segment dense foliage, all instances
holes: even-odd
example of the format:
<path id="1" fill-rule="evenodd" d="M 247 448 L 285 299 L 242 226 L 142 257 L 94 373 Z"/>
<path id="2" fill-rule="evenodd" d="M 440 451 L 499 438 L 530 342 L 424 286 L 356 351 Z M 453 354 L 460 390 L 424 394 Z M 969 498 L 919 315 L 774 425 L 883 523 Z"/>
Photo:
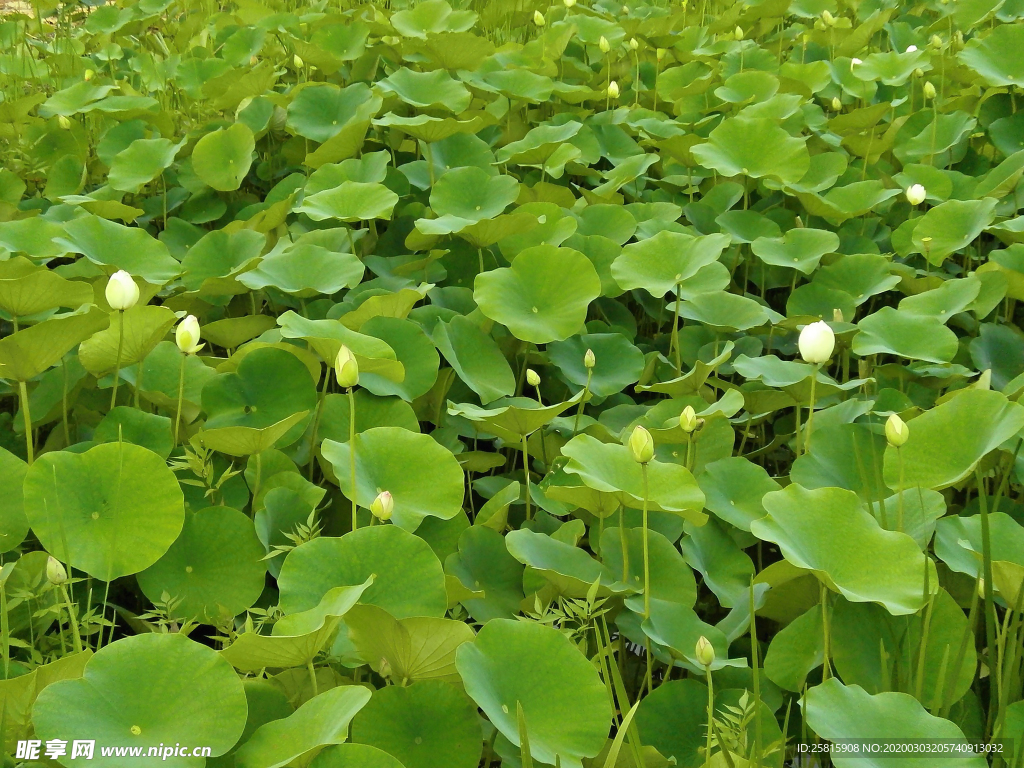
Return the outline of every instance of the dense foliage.
<path id="1" fill-rule="evenodd" d="M 993 763 L 1024 766 L 1024 489 L 1024 344 L 1017 301 L 1024 298 L 1023 3 L 1019 0 L 829 0 L 475 1 L 372 4 L 278 0 L 144 0 L 97 4 L 42 0 L 0 16 L 0 596 L 2 664 L 0 729 L 9 763 L 19 740 L 92 739 L 102 746 L 209 745 L 209 765 L 248 767 L 472 768 L 482 766 L 781 766 L 802 745 L 857 738 L 1016 739 Z M 950 768 L 985 766 L 985 758 L 962 753 L 939 761 Z M 878 757 L 835 757 L 835 765 L 890 765 Z M 204 758 L 173 756 L 160 764 L 200 767 Z M 100 765 L 139 764 L 96 753 Z"/>

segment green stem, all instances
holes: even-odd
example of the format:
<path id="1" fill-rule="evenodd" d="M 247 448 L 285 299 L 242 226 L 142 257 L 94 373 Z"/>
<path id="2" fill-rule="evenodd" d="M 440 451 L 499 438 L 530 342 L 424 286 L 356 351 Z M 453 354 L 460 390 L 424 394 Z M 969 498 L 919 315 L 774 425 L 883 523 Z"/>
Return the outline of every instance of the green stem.
<path id="1" fill-rule="evenodd" d="M 62 422 L 66 445 L 70 446 L 71 443 L 68 419 L 68 409 L 67 404 L 68 386 L 67 361 L 66 357 L 62 362 L 63 383 L 62 386 Z"/>
<path id="2" fill-rule="evenodd" d="M 760 714 L 761 697 L 759 675 L 760 661 L 756 627 L 754 583 L 751 577 L 749 596 L 750 625 L 749 630 L 751 645 L 751 655 L 753 671 L 752 682 L 755 701 L 755 768 L 762 768 L 763 738 Z"/>
<path id="3" fill-rule="evenodd" d="M 575 437 L 578 431 L 578 426 L 580 418 L 589 395 L 589 389 L 592 377 L 592 369 L 588 368 L 587 371 L 587 378 L 583 395 L 578 406 L 574 422 L 572 437 Z"/>
<path id="4" fill-rule="evenodd" d="M 353 387 L 348 387 L 348 397 L 350 410 L 349 417 L 350 422 L 349 429 L 350 465 L 352 496 L 352 506 L 351 510 L 352 524 L 352 530 L 354 531 L 358 529 L 357 508 L 356 461 L 355 451 L 356 451 L 355 441 L 356 431 L 356 410 Z"/>
<path id="5" fill-rule="evenodd" d="M 115 370 L 110 408 L 112 410 L 116 404 L 116 399 L 119 382 L 122 355 L 123 351 L 124 325 L 124 314 L 123 310 L 118 310 L 118 321 L 119 328 Z"/>
<path id="6" fill-rule="evenodd" d="M 904 463 L 901 448 L 897 448 L 897 452 L 899 469 L 898 494 L 898 506 L 897 529 L 900 533 L 904 531 Z"/>
<path id="7" fill-rule="evenodd" d="M 34 449 L 33 442 L 32 421 L 30 411 L 29 400 L 26 383 L 23 381 L 19 381 L 19 393 L 24 422 L 27 456 L 27 460 L 28 464 L 32 464 L 34 460 Z"/>
<path id="8" fill-rule="evenodd" d="M 183 400 L 183 395 L 185 375 L 185 368 L 187 355 L 182 354 L 180 365 L 177 398 L 176 413 L 174 425 L 173 444 L 177 447 L 179 436 L 179 428 L 181 417 L 181 412 Z"/>
<path id="9" fill-rule="evenodd" d="M 310 447 L 310 456 L 308 472 L 308 479 L 312 483 L 315 469 L 318 434 L 319 427 L 323 406 L 330 378 L 330 370 L 328 369 L 323 381 L 322 387 L 319 396 L 313 422 Z"/>
<path id="10" fill-rule="evenodd" d="M 980 467 L 976 467 L 975 473 L 981 517 L 983 575 L 984 583 L 984 614 L 989 666 L 992 670 L 995 661 L 996 641 L 995 633 L 996 621 L 994 602 L 992 576 L 991 537 L 988 504 Z M 992 685 L 990 689 L 990 713 L 997 703 L 996 697 L 997 693 L 996 686 Z"/>
<path id="11" fill-rule="evenodd" d="M 648 619 L 650 615 L 650 580 L 649 557 L 648 514 L 648 499 L 649 493 L 648 484 L 648 466 L 646 462 L 641 464 L 642 473 L 643 489 L 642 525 L 644 568 L 644 620 Z"/>
<path id="12" fill-rule="evenodd" d="M 708 716 L 707 729 L 705 761 L 705 768 L 710 765 L 712 742 L 714 703 L 714 697 L 712 676 L 710 666 L 705 668 L 708 691 L 708 695 L 707 718 Z"/>
<path id="13" fill-rule="evenodd" d="M 76 652 L 81 652 L 83 648 L 76 612 L 72 602 L 64 585 L 60 583 L 59 588 L 65 604 L 68 613 L 70 626 L 71 624 L 74 648 Z"/>
<path id="14" fill-rule="evenodd" d="M 314 698 L 318 695 L 318 685 L 315 670 L 312 659 L 307 662 L 307 668 L 310 678 Z"/>
<path id="15" fill-rule="evenodd" d="M 4 669 L 4 680 L 10 679 L 10 647 L 9 618 L 6 591 L 6 577 L 0 580 L 0 635 L 2 635 L 2 646 Z"/>
<path id="16" fill-rule="evenodd" d="M 820 602 L 822 611 L 823 631 L 823 680 L 827 680 L 831 676 L 830 657 L 830 621 L 828 607 L 828 590 L 824 583 L 820 581 L 819 585 L 820 591 Z"/>
<path id="17" fill-rule="evenodd" d="M 678 326 L 680 298 L 680 285 L 678 282 L 675 287 L 676 289 L 676 300 L 674 304 L 672 335 L 672 344 L 674 352 L 676 375 L 677 377 L 681 375 L 681 354 L 678 336 Z"/>
<path id="18" fill-rule="evenodd" d="M 620 543 L 622 552 L 623 571 L 623 575 L 622 579 L 623 583 L 629 583 L 629 556 L 628 541 L 624 521 L 624 506 L 620 504 L 618 510 L 619 516 L 618 523 Z"/>
<path id="19" fill-rule="evenodd" d="M 532 514 L 530 488 L 529 469 L 529 460 L 527 434 L 521 436 L 523 456 L 523 467 L 525 488 L 526 520 L 532 520 Z"/>
<path id="20" fill-rule="evenodd" d="M 804 443 L 804 453 L 809 453 L 811 445 L 814 410 L 815 408 L 816 382 L 817 375 L 820 368 L 820 364 L 816 364 L 811 378 L 810 399 L 810 405 L 806 429 L 807 434 Z"/>

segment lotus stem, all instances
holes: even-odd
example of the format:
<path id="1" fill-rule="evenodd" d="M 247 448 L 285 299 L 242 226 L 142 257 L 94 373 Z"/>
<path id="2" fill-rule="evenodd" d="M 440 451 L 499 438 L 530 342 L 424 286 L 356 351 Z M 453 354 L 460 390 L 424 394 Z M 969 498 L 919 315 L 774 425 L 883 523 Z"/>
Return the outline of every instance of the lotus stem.
<path id="1" fill-rule="evenodd" d="M 819 582 L 820 594 L 820 602 L 822 611 L 823 633 L 823 681 L 831 678 L 830 653 L 830 622 L 828 600 L 828 590 L 823 582 Z"/>
<path id="2" fill-rule="evenodd" d="M 897 529 L 900 533 L 904 532 L 904 461 L 901 447 L 897 447 L 898 465 L 899 469 L 898 492 L 898 502 Z M 884 509 L 884 500 L 882 503 Z"/>
<path id="3" fill-rule="evenodd" d="M 330 377 L 330 370 L 328 367 L 319 395 L 313 421 L 310 446 L 310 455 L 308 473 L 308 478 L 311 483 L 314 476 L 316 461 L 316 455 L 319 425 L 322 413 L 323 405 L 326 395 Z"/>
<path id="4" fill-rule="evenodd" d="M 2 637 L 2 647 L 4 670 L 4 680 L 10 679 L 10 644 L 9 621 L 8 607 L 6 591 L 6 579 L 0 581 L 0 637 Z M 31 629 L 31 620 L 29 623 Z"/>
<path id="5" fill-rule="evenodd" d="M 307 668 L 310 678 L 314 698 L 318 695 L 318 685 L 315 670 L 312 659 L 307 662 Z"/>
<path id="6" fill-rule="evenodd" d="M 58 585 L 69 616 L 69 621 L 72 631 L 73 646 L 76 652 L 81 652 L 83 648 L 77 617 L 77 613 L 67 591 L 63 583 Z"/>
<path id="7" fill-rule="evenodd" d="M 679 308 L 680 300 L 680 284 L 676 282 L 675 289 L 675 297 L 673 317 L 672 334 L 670 345 L 674 353 L 676 376 L 681 376 L 681 355 L 678 334 Z"/>
<path id="8" fill-rule="evenodd" d="M 629 583 L 629 555 L 628 542 L 624 520 L 624 505 L 620 504 L 618 510 L 619 516 L 618 525 L 620 542 L 622 553 L 623 575 L 622 579 L 623 583 Z"/>
<path id="9" fill-rule="evenodd" d="M 356 408 L 353 387 L 348 387 L 347 392 L 350 409 L 349 418 L 350 423 L 349 426 L 350 465 L 352 496 L 352 507 L 351 511 L 352 523 L 352 532 L 358 529 L 357 507 L 356 462 L 355 450 L 356 451 L 355 439 L 356 433 Z"/>
<path id="10" fill-rule="evenodd" d="M 62 387 L 62 421 L 63 429 L 66 445 L 71 445 L 68 417 L 68 408 L 67 404 L 68 386 L 67 361 L 66 358 L 62 361 L 63 382 Z"/>
<path id="11" fill-rule="evenodd" d="M 992 574 L 991 538 L 988 502 L 980 467 L 975 467 L 975 473 L 981 517 L 983 581 L 984 591 L 984 609 L 986 640 L 989 656 L 988 661 L 991 669 L 994 662 L 993 655 L 996 649 L 996 619 L 994 602 Z M 990 715 L 997 703 L 997 693 L 996 686 L 990 686 Z"/>
<path id="12" fill-rule="evenodd" d="M 759 668 L 760 664 L 756 625 L 754 582 L 752 577 L 750 582 L 749 597 L 749 604 L 750 618 L 749 633 L 751 644 L 751 656 L 753 671 L 752 684 L 755 701 L 755 768 L 761 768 L 762 763 L 763 739 L 760 711 L 761 698 L 759 676 Z"/>
<path id="13" fill-rule="evenodd" d="M 185 376 L 185 368 L 187 357 L 183 352 L 181 359 L 179 374 L 176 411 L 174 426 L 173 444 L 177 447 L 179 436 L 179 428 L 181 417 Z"/>
<path id="14" fill-rule="evenodd" d="M 19 381 L 19 393 L 24 423 L 27 457 L 27 463 L 32 464 L 34 460 L 34 452 L 32 424 L 27 386 L 24 381 Z"/>
<path id="15" fill-rule="evenodd" d="M 810 397 L 810 404 L 806 428 L 806 438 L 804 442 L 804 453 L 810 453 L 816 394 L 816 379 L 820 368 L 820 364 L 815 364 L 813 373 L 811 378 Z"/>
<path id="16" fill-rule="evenodd" d="M 251 508 L 253 515 L 255 515 L 257 498 L 259 493 L 261 484 L 262 464 L 261 453 L 257 452 L 255 455 L 256 461 L 256 473 L 253 488 L 253 495 Z"/>
<path id="17" fill-rule="evenodd" d="M 118 310 L 118 324 L 119 328 L 117 353 L 110 409 L 112 410 L 116 404 L 116 399 L 119 382 L 122 355 L 123 351 L 124 327 L 124 310 Z"/>
<path id="18" fill-rule="evenodd" d="M 706 748 L 704 766 L 707 768 L 710 764 L 712 744 L 714 701 L 714 696 L 712 675 L 710 665 L 705 668 L 708 692 L 707 716 L 708 720 L 707 725 Z"/>
<path id="19" fill-rule="evenodd" d="M 585 405 L 590 393 L 590 386 L 592 378 L 592 368 L 587 368 L 587 377 L 583 395 L 578 406 L 574 422 L 572 436 L 575 437 L 578 431 L 579 421 Z"/>
<path id="20" fill-rule="evenodd" d="M 649 493 L 648 484 L 648 463 L 641 463 L 643 486 L 642 529 L 644 565 L 644 620 L 648 619 L 650 615 L 650 579 L 649 556 L 648 515 L 648 499 Z"/>
<path id="21" fill-rule="evenodd" d="M 529 459 L 527 435 L 523 434 L 521 437 L 523 456 L 523 466 L 525 489 L 526 519 L 531 521 L 532 517 L 529 470 Z"/>

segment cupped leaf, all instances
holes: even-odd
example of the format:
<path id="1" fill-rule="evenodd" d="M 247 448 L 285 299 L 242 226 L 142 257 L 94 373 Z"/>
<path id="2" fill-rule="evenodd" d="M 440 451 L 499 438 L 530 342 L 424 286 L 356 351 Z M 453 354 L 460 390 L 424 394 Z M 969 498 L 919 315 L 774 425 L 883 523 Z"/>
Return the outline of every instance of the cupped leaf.
<path id="1" fill-rule="evenodd" d="M 255 142 L 252 130 L 245 123 L 237 122 L 225 129 L 216 131 L 203 136 L 197 143 L 192 153 L 192 166 L 195 172 L 204 183 L 218 191 L 232 191 L 239 188 L 250 168 Z"/>
<path id="2" fill-rule="evenodd" d="M 708 142 L 691 147 L 692 154 L 700 164 L 727 177 L 743 175 L 755 178 L 769 176 L 785 183 L 796 183 L 806 174 L 810 166 L 810 159 L 805 140 L 791 136 L 773 121 L 765 118 L 752 119 L 734 117 L 723 120 L 710 134 Z"/>

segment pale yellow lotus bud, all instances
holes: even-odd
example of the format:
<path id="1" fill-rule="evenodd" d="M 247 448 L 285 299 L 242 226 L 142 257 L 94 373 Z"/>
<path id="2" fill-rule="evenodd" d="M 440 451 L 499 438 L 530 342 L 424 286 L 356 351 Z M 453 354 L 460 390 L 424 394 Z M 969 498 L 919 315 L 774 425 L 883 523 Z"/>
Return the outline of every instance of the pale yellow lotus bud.
<path id="1" fill-rule="evenodd" d="M 382 521 L 387 521 L 392 517 L 394 508 L 394 501 L 391 493 L 385 490 L 379 493 L 372 502 L 370 508 L 371 513 L 378 519 Z"/>
<path id="2" fill-rule="evenodd" d="M 663 48 L 656 48 L 656 55 L 657 61 L 661 62 L 667 54 L 667 50 Z"/>
<path id="3" fill-rule="evenodd" d="M 889 445 L 898 448 L 902 447 L 907 441 L 909 437 L 909 427 L 896 413 L 892 413 L 886 422 L 885 427 L 885 434 Z"/>
<path id="4" fill-rule="evenodd" d="M 570 9 L 576 5 L 577 0 L 563 0 L 563 5 L 568 9 Z"/>
<path id="5" fill-rule="evenodd" d="M 118 270 L 109 279 L 105 291 L 105 299 L 112 309 L 122 311 L 132 308 L 138 301 L 140 294 L 139 288 L 129 273 L 123 270 Z"/>
<path id="6" fill-rule="evenodd" d="M 587 369 L 593 369 L 596 365 L 596 357 L 594 353 L 591 349 L 587 349 L 584 358 L 584 364 Z"/>
<path id="7" fill-rule="evenodd" d="M 936 96 L 936 88 L 930 81 L 926 81 L 923 87 L 922 91 L 923 95 L 926 100 L 933 100 Z"/>
<path id="8" fill-rule="evenodd" d="M 835 23 L 835 18 L 827 9 L 822 12 L 821 17 L 824 23 L 828 26 L 833 26 Z"/>
<path id="9" fill-rule="evenodd" d="M 545 25 L 546 21 L 545 17 L 539 10 L 535 10 L 533 17 L 533 20 L 536 26 L 541 27 Z"/>
<path id="10" fill-rule="evenodd" d="M 842 310 L 839 308 L 834 308 L 833 313 L 833 322 L 840 323 L 844 323 L 844 316 Z"/>
<path id="11" fill-rule="evenodd" d="M 831 106 L 833 110 L 837 112 L 841 110 L 843 106 L 841 100 L 837 97 L 833 97 L 831 101 Z"/>
<path id="12" fill-rule="evenodd" d="M 744 36 L 744 31 L 741 27 L 737 25 L 734 31 L 734 38 L 738 41 L 743 40 Z"/>
<path id="13" fill-rule="evenodd" d="M 612 80 L 609 84 L 607 90 L 607 94 L 609 98 L 613 99 L 617 99 L 620 93 L 619 88 L 616 81 Z"/>
<path id="14" fill-rule="evenodd" d="M 863 63 L 863 61 L 859 58 L 855 57 L 851 59 L 851 67 L 859 65 Z"/>
<path id="15" fill-rule="evenodd" d="M 629 45 L 630 49 L 634 51 L 638 50 L 639 45 L 637 40 L 634 38 L 630 38 Z"/>
<path id="16" fill-rule="evenodd" d="M 62 584 L 67 581 L 68 576 L 66 570 L 60 561 L 49 555 L 46 566 L 46 578 L 52 584 L 57 585 Z"/>
<path id="17" fill-rule="evenodd" d="M 610 50 L 610 45 L 607 39 L 602 35 L 599 40 L 599 48 L 602 53 L 608 53 Z"/>
<path id="18" fill-rule="evenodd" d="M 71 126 L 71 122 L 69 118 L 63 115 L 58 115 L 58 123 L 62 129 L 69 130 Z"/>
<path id="19" fill-rule="evenodd" d="M 705 637 L 701 635 L 696 644 L 695 655 L 699 663 L 707 669 L 714 663 L 716 656 L 715 651 L 710 641 Z"/>
<path id="20" fill-rule="evenodd" d="M 940 49 L 943 44 L 941 37 L 937 34 L 933 34 L 930 39 L 930 44 L 933 48 Z"/>
<path id="21" fill-rule="evenodd" d="M 293 64 L 296 69 L 302 69 L 304 66 L 304 62 L 296 53 L 293 57 Z"/>
<path id="22" fill-rule="evenodd" d="M 917 51 L 918 49 L 916 45 L 909 45 L 906 50 L 905 52 L 908 53 L 912 53 Z"/>
<path id="23" fill-rule="evenodd" d="M 642 426 L 638 425 L 634 429 L 629 439 L 628 443 L 634 459 L 639 463 L 644 464 L 649 463 L 652 459 L 654 455 L 654 442 L 653 438 L 648 430 Z"/>
<path id="24" fill-rule="evenodd" d="M 697 428 L 698 420 L 693 407 L 689 405 L 684 408 L 679 417 L 679 425 L 682 430 L 688 434 L 692 433 Z"/>
<path id="25" fill-rule="evenodd" d="M 358 364 L 354 355 L 350 349 L 346 346 L 342 345 L 339 350 L 335 363 L 335 370 L 337 381 L 339 386 L 345 388 L 351 388 L 357 385 L 359 380 L 359 373 Z"/>
<path id="26" fill-rule="evenodd" d="M 924 71 L 920 68 L 916 68 L 913 72 L 913 77 L 918 79 L 924 76 Z"/>
<path id="27" fill-rule="evenodd" d="M 541 378 L 535 370 L 528 368 L 526 371 L 526 378 L 527 382 L 530 386 L 535 387 L 539 386 L 541 382 Z"/>
<path id="28" fill-rule="evenodd" d="M 800 354 L 804 361 L 813 364 L 821 364 L 827 362 L 833 353 L 835 345 L 835 336 L 829 325 L 823 321 L 817 321 L 806 326 L 801 330 L 798 340 L 798 346 Z"/>
<path id="29" fill-rule="evenodd" d="M 94 70 L 90 69 L 86 69 L 83 74 L 83 79 L 86 81 L 91 81 L 95 75 Z"/>
<path id="30" fill-rule="evenodd" d="M 978 595 L 979 599 L 984 600 L 985 596 L 985 582 L 984 578 L 978 578 L 976 590 Z"/>
<path id="31" fill-rule="evenodd" d="M 194 355 L 205 345 L 200 342 L 200 325 L 196 317 L 190 314 L 177 326 L 175 334 L 175 340 L 178 347 L 181 352 L 187 355 Z"/>
<path id="32" fill-rule="evenodd" d="M 917 183 L 910 186 L 906 191 L 905 195 L 908 202 L 914 206 L 920 205 L 926 199 L 927 195 L 926 188 L 921 184 Z"/>

